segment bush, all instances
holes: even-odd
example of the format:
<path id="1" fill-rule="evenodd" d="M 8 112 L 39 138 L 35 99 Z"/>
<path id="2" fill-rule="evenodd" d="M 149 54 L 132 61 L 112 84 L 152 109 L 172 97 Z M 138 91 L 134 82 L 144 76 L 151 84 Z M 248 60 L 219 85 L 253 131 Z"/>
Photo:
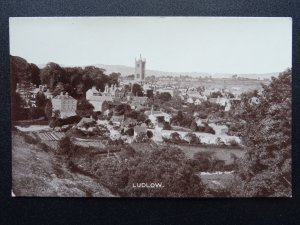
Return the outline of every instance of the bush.
<path id="1" fill-rule="evenodd" d="M 148 142 L 149 138 L 148 140 L 148 137 L 146 133 L 139 133 L 139 135 L 138 133 L 134 139 L 134 142 L 139 143 L 144 143 Z"/>
<path id="2" fill-rule="evenodd" d="M 43 117 L 45 117 L 45 114 L 43 108 L 36 107 L 32 107 L 31 109 L 30 107 L 29 114 L 29 118 L 32 119 L 37 119 Z"/>
<path id="3" fill-rule="evenodd" d="M 162 123 L 164 124 L 164 125 L 163 129 L 166 130 L 171 130 L 171 125 L 167 122 Z"/>
<path id="4" fill-rule="evenodd" d="M 74 145 L 73 144 L 68 136 L 66 136 L 60 140 L 59 143 L 59 147 L 56 152 L 57 153 L 61 155 L 71 155 L 74 149 Z"/>
<path id="5" fill-rule="evenodd" d="M 25 142 L 29 143 L 30 144 L 36 145 L 40 142 L 38 140 L 26 134 L 24 134 L 24 138 Z"/>
<path id="6" fill-rule="evenodd" d="M 204 132 L 207 133 L 215 134 L 215 132 L 213 128 L 208 125 L 206 125 L 204 129 Z"/>
<path id="7" fill-rule="evenodd" d="M 75 123 L 77 124 L 81 119 L 81 117 L 76 115 L 77 116 L 73 116 L 63 119 L 59 119 L 62 125 L 64 125 L 75 124 Z"/>
<path id="8" fill-rule="evenodd" d="M 173 133 L 171 133 L 170 138 L 170 142 L 176 144 L 178 144 L 182 142 L 181 138 L 179 134 L 180 133 L 175 132 Z"/>
<path id="9" fill-rule="evenodd" d="M 47 144 L 43 143 L 39 143 L 39 146 L 43 151 L 47 152 L 51 149 L 50 148 Z"/>
<path id="10" fill-rule="evenodd" d="M 207 119 L 208 115 L 207 113 L 203 112 L 199 112 L 198 115 L 199 118 L 203 119 Z"/>
<path id="11" fill-rule="evenodd" d="M 152 131 L 147 131 L 147 136 L 150 140 L 153 136 L 153 135 Z"/>
<path id="12" fill-rule="evenodd" d="M 56 118 L 52 118 L 50 121 L 49 126 L 50 128 L 61 127 L 62 125 L 62 124 L 61 120 L 60 120 Z"/>
<path id="13" fill-rule="evenodd" d="M 133 136 L 134 134 L 134 128 L 130 128 L 124 133 L 129 136 Z"/>
<path id="14" fill-rule="evenodd" d="M 232 139 L 228 141 L 228 144 L 233 147 L 238 147 L 241 145 L 234 139 Z"/>
<path id="15" fill-rule="evenodd" d="M 194 154 L 194 159 L 196 162 L 194 166 L 194 169 L 197 171 L 209 171 L 213 168 L 212 167 L 214 160 L 212 156 L 212 153 L 204 152 L 199 152 Z"/>
<path id="16" fill-rule="evenodd" d="M 186 139 L 189 143 L 190 144 L 201 144 L 201 143 L 198 137 L 193 133 L 187 133 L 185 136 L 185 141 Z"/>

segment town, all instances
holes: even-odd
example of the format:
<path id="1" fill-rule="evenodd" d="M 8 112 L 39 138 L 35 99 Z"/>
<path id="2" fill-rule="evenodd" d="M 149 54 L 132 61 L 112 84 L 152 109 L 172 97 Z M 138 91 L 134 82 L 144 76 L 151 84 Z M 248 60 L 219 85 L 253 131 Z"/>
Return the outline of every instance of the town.
<path id="1" fill-rule="evenodd" d="M 55 155 L 65 156 L 64 162 L 70 170 L 89 176 L 96 176 L 105 189 L 101 196 L 172 196 L 172 192 L 154 192 L 154 194 L 135 192 L 130 189 L 130 181 L 137 182 L 128 176 L 129 167 L 124 173 L 124 164 L 132 158 L 132 154 L 137 155 L 143 160 L 160 149 L 166 154 L 181 154 L 173 160 L 181 160 L 193 168 L 188 177 L 198 180 L 200 191 L 188 191 L 180 196 L 206 196 L 202 185 L 207 186 L 211 192 L 207 196 L 228 196 L 228 189 L 236 169 L 236 161 L 244 158 L 245 148 L 242 138 L 242 128 L 247 121 L 242 117 L 247 107 L 255 107 L 260 104 L 260 98 L 263 94 L 263 86 L 267 86 L 271 81 L 267 79 L 262 80 L 242 78 L 235 74 L 230 78 L 194 77 L 186 75 L 176 76 L 155 76 L 146 73 L 146 60 L 140 56 L 134 60 L 134 75 L 123 75 L 117 71 L 106 76 L 104 69 L 91 66 L 83 68 L 79 67 L 62 67 L 54 63 L 49 63 L 41 69 L 19 57 L 11 56 L 12 82 L 12 123 L 14 131 L 25 138 L 30 144 L 34 144 Z M 122 179 L 127 181 L 119 187 Z M 175 172 L 178 165 L 173 165 Z M 118 180 L 119 172 L 123 171 Z"/>

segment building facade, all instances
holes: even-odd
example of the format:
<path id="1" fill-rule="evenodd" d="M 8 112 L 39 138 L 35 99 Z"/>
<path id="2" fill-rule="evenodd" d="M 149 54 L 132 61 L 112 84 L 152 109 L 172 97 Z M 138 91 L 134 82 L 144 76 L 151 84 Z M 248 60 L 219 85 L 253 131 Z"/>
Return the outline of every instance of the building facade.
<path id="1" fill-rule="evenodd" d="M 103 110 L 103 104 L 106 100 L 108 102 L 112 102 L 114 99 L 116 88 L 115 86 L 112 86 L 110 89 L 107 84 L 106 84 L 104 92 L 101 92 L 97 90 L 96 91 L 96 87 L 93 87 L 86 92 L 86 99 L 89 103 L 93 105 L 94 109 L 93 111 L 98 111 L 102 112 Z"/>
<path id="2" fill-rule="evenodd" d="M 54 112 L 58 110 L 60 114 L 60 118 L 65 118 L 76 115 L 77 105 L 77 100 L 72 97 L 67 94 L 69 93 L 64 94 L 62 93 L 51 99 L 53 109 L 53 113 Z"/>

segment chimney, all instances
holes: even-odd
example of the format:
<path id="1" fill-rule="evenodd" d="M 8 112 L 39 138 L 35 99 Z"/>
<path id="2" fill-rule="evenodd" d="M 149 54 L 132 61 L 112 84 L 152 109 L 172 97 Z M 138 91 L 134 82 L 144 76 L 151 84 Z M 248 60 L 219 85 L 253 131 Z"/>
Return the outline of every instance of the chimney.
<path id="1" fill-rule="evenodd" d="M 63 92 L 60 92 L 60 96 L 63 96 Z"/>
<path id="2" fill-rule="evenodd" d="M 69 95 L 67 91 L 65 95 L 68 97 Z"/>

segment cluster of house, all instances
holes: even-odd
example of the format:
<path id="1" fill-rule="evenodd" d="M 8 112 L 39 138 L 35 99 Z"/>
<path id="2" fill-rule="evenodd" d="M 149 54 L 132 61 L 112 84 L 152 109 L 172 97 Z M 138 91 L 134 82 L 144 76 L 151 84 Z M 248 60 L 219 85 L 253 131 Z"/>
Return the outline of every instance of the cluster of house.
<path id="1" fill-rule="evenodd" d="M 36 101 L 36 97 L 39 92 L 44 94 L 47 99 L 48 99 L 52 98 L 52 94 L 49 90 L 46 85 L 39 85 L 39 87 L 38 87 L 30 82 L 24 82 L 20 83 L 17 83 L 16 86 L 16 91 L 24 101 L 25 103 L 25 108 L 33 107 L 37 106 L 35 105 Z"/>
<path id="2" fill-rule="evenodd" d="M 126 103 L 130 105 L 133 110 L 140 110 L 146 108 L 148 97 L 143 97 L 135 96 L 130 92 L 125 92 L 124 87 L 118 87 L 114 85 L 109 86 L 107 83 L 103 92 L 93 87 L 86 92 L 86 100 L 94 107 L 94 111 L 98 111 L 104 113 L 103 108 L 104 102 Z M 62 93 L 54 97 L 52 95 L 46 85 L 40 85 L 37 89 L 32 83 L 26 86 L 24 85 L 17 84 L 17 91 L 23 99 L 25 99 L 28 105 L 35 106 L 35 99 L 37 94 L 41 92 L 52 101 L 53 111 L 60 111 L 60 118 L 64 118 L 76 115 L 77 105 L 77 100 L 72 97 L 67 93 Z M 150 90 L 152 90 L 153 94 L 164 93 L 169 93 L 173 97 L 180 97 L 185 102 L 189 104 L 200 105 L 202 102 L 207 101 L 218 104 L 225 107 L 225 111 L 229 111 L 231 107 L 231 101 L 238 99 L 236 98 L 232 99 L 228 97 L 224 91 L 222 93 L 224 97 L 211 98 L 210 95 L 214 90 L 205 89 L 204 91 L 199 91 L 195 88 L 183 88 L 160 86 L 155 86 L 144 83 L 143 86 L 145 93 Z M 154 111 L 146 111 L 145 113 L 152 122 L 154 115 L 164 116 L 166 118 L 166 122 L 170 122 L 170 115 L 161 111 Z M 112 120 L 117 122 L 124 120 L 124 116 L 113 115 Z"/>

